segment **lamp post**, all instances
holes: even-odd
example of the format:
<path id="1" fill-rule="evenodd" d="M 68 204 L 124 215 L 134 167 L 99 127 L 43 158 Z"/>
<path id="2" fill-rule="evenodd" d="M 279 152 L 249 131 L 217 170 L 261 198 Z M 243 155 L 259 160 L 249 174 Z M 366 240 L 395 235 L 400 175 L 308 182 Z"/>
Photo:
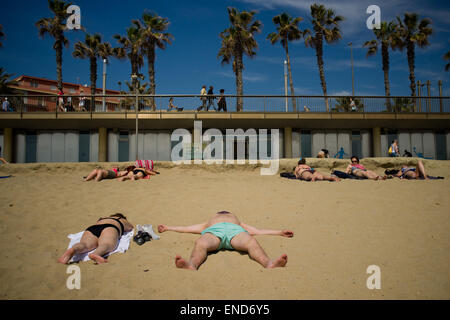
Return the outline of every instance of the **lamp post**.
<path id="1" fill-rule="evenodd" d="M 350 46 L 351 60 L 352 79 L 352 95 L 354 98 L 355 94 L 354 77 L 354 68 L 353 57 L 352 42 L 349 42 L 348 45 Z"/>
<path id="2" fill-rule="evenodd" d="M 103 112 L 106 112 L 106 100 L 105 96 L 106 92 L 106 69 L 107 59 L 103 59 L 103 93 L 102 104 L 102 108 Z"/>
<path id="3" fill-rule="evenodd" d="M 288 112 L 288 99 L 287 94 L 288 96 L 287 81 L 287 62 L 288 61 L 284 60 L 284 73 L 285 89 L 285 104 L 286 112 Z"/>
<path id="4" fill-rule="evenodd" d="M 135 103 L 135 112 L 136 118 L 135 129 L 136 127 L 135 136 L 135 141 L 136 147 L 135 156 L 135 160 L 138 160 L 138 95 L 137 80 L 137 76 L 136 74 L 132 74 L 131 78 L 132 78 L 133 85 L 135 92 L 135 98 L 136 96 Z"/>

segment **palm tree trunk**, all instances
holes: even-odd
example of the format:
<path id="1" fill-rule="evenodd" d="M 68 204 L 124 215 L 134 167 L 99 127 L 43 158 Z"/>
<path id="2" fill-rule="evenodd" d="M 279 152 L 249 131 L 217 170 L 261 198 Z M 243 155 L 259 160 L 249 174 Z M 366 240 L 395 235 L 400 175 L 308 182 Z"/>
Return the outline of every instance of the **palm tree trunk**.
<path id="1" fill-rule="evenodd" d="M 384 74 L 384 83 L 385 89 L 386 103 L 386 107 L 388 112 L 392 112 L 391 102 L 389 97 L 390 95 L 389 73 L 389 56 L 388 45 L 384 43 L 381 44 L 382 54 L 382 63 Z"/>
<path id="2" fill-rule="evenodd" d="M 329 112 L 329 105 L 327 97 L 327 90 L 324 72 L 323 53 L 323 37 L 319 33 L 316 37 L 315 42 L 316 54 L 318 67 L 319 69 L 319 73 L 321 84 L 325 98 L 325 103 L 327 112 Z"/>
<path id="3" fill-rule="evenodd" d="M 289 78 L 291 93 L 292 99 L 293 111 L 296 112 L 296 101 L 295 96 L 291 69 L 290 58 L 288 50 L 288 41 L 289 40 L 285 39 L 286 40 L 285 45 L 286 43 L 286 53 L 288 69 Z"/>
<path id="4" fill-rule="evenodd" d="M 416 95 L 415 73 L 415 46 L 413 42 L 408 42 L 407 47 L 407 55 L 408 63 L 410 74 L 409 78 L 410 80 L 411 96 L 415 97 Z"/>
<path id="5" fill-rule="evenodd" d="M 409 77 L 410 81 L 411 95 L 413 98 L 413 103 L 416 113 L 417 111 L 415 95 L 416 97 L 415 69 L 414 63 L 415 59 L 415 45 L 413 42 L 409 41 L 407 44 L 407 56 L 409 69 L 410 73 Z"/>
<path id="6" fill-rule="evenodd" d="M 236 106 L 237 112 L 243 111 L 243 97 L 242 99 L 243 91 L 242 71 L 243 69 L 243 60 L 242 51 L 238 51 L 235 58 L 236 60 L 236 82 L 237 96 L 238 94 L 237 100 L 237 104 Z"/>
<path id="7" fill-rule="evenodd" d="M 91 92 L 91 110 L 95 111 L 95 105 L 96 107 L 95 100 L 96 89 L 97 73 L 97 60 L 95 57 L 91 57 L 90 60 L 90 72 Z"/>
<path id="8" fill-rule="evenodd" d="M 153 43 L 149 49 L 148 56 L 148 70 L 150 85 L 150 94 L 154 95 L 156 91 L 155 74 L 154 64 L 155 62 L 155 48 Z M 153 111 L 155 111 L 156 107 L 155 103 L 154 102 L 154 97 L 150 97 L 150 104 Z"/>
<path id="9" fill-rule="evenodd" d="M 62 63 L 63 59 L 62 56 L 62 37 L 57 37 L 54 48 L 55 48 L 56 56 L 57 79 L 57 85 L 59 90 L 61 91 L 63 90 L 62 69 Z"/>

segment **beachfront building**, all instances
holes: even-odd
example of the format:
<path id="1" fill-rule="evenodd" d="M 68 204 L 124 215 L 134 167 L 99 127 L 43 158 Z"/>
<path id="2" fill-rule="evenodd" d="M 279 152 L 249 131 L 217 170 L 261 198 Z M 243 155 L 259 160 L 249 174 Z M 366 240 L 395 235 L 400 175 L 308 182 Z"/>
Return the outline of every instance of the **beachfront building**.
<path id="1" fill-rule="evenodd" d="M 321 149 L 328 149 L 331 158 L 349 158 L 353 155 L 363 158 L 388 156 L 388 147 L 394 139 L 398 139 L 401 155 L 407 150 L 415 157 L 443 160 L 450 159 L 450 101 L 448 97 L 404 98 L 413 102 L 410 108 L 387 109 L 385 97 L 357 97 L 361 102 L 357 112 L 341 108 L 344 97 L 328 97 L 330 110 L 325 109 L 324 96 L 297 97 L 297 106 L 305 106 L 295 111 L 284 96 L 244 96 L 244 110 L 236 113 L 235 106 L 236 96 L 227 96 L 228 112 L 196 111 L 201 102 L 199 96 L 189 95 L 178 96 L 158 95 L 153 97 L 124 95 L 108 90 L 106 96 L 95 96 L 97 107 L 86 111 L 62 112 L 50 106 L 56 99 L 53 81 L 44 89 L 44 79 L 36 85 L 26 83 L 37 78 L 19 77 L 22 92 L 8 98 L 16 101 L 15 112 L 0 112 L 0 145 L 3 151 L 3 157 L 14 163 L 51 162 L 112 162 L 133 161 L 137 158 L 164 161 L 172 160 L 172 148 L 178 141 L 171 141 L 172 132 L 177 129 L 187 129 L 193 136 L 193 141 L 207 130 L 213 128 L 218 129 L 225 137 L 226 129 L 243 129 L 244 133 L 251 136 L 263 129 L 279 129 L 279 158 L 315 157 Z M 65 84 L 68 95 L 73 93 L 74 99 L 80 95 L 81 86 L 74 85 L 71 93 L 71 84 Z M 170 97 L 174 97 L 174 104 L 185 109 L 181 111 L 167 111 Z M 249 153 L 251 137 L 247 137 L 245 144 L 246 158 Z M 41 108 L 28 108 L 32 101 L 40 101 Z M 201 131 L 193 129 L 195 121 L 201 121 Z M 266 139 L 269 156 L 271 153 L 270 134 Z M 35 90 L 40 90 L 46 94 L 37 96 Z M 136 140 L 136 124 L 138 128 L 138 137 Z M 104 100 L 108 106 L 102 107 Z M 7 96 L 0 96 L 1 101 Z M 138 104 L 138 111 L 133 107 Z"/>

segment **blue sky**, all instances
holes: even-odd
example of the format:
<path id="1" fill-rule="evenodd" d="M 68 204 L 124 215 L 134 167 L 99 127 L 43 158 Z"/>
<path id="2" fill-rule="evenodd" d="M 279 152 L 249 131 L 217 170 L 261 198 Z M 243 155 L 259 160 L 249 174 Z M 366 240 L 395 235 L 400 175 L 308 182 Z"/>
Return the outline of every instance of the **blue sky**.
<path id="1" fill-rule="evenodd" d="M 169 31 L 175 38 L 165 51 L 157 50 L 156 70 L 157 94 L 199 94 L 202 85 L 213 85 L 216 92 L 223 87 L 226 94 L 236 94 L 235 80 L 231 65 L 222 65 L 217 56 L 220 46 L 219 33 L 229 26 L 226 7 L 230 6 L 242 10 L 257 10 L 256 18 L 263 23 L 262 33 L 255 36 L 259 46 L 256 57 L 244 59 L 244 94 L 265 95 L 284 95 L 283 62 L 286 54 L 280 44 L 272 45 L 266 39 L 268 34 L 276 30 L 271 18 L 282 12 L 305 18 L 299 25 L 301 29 L 310 28 L 309 7 L 314 1 L 286 0 L 214 0 L 166 1 L 134 0 L 123 1 L 117 0 L 73 0 L 73 4 L 80 5 L 83 25 L 88 33 L 99 33 L 115 47 L 114 34 L 124 34 L 132 19 L 140 18 L 144 10 L 153 11 L 170 20 Z M 381 20 L 389 21 L 406 12 L 416 12 L 422 17 L 430 17 L 433 21 L 434 33 L 430 40 L 431 44 L 427 49 L 416 49 L 416 80 L 424 81 L 431 80 L 433 96 L 438 94 L 437 81 L 443 80 L 444 95 L 450 95 L 449 72 L 444 71 L 445 62 L 442 57 L 450 48 L 450 5 L 448 1 L 429 1 L 407 0 L 373 1 L 324 0 L 320 2 L 346 18 L 341 27 L 343 38 L 337 43 L 324 46 L 325 73 L 329 95 L 346 95 L 352 93 L 351 71 L 349 41 L 353 42 L 356 95 L 384 95 L 384 85 L 380 54 L 366 59 L 366 49 L 361 48 L 364 42 L 373 38 L 373 31 L 366 28 L 367 13 L 365 8 L 376 3 L 381 9 Z M 46 0 L 25 0 L 21 1 L 1 1 L 0 21 L 6 34 L 0 54 L 0 66 L 16 76 L 24 74 L 52 79 L 56 79 L 55 53 L 52 48 L 53 40 L 49 38 L 39 39 L 35 23 L 39 18 L 51 16 Z M 290 44 L 293 78 L 296 95 L 322 95 L 314 49 L 305 47 L 303 39 Z M 64 50 L 63 63 L 63 81 L 89 85 L 89 60 L 74 59 L 71 55 L 75 42 L 85 39 L 82 31 L 70 31 L 66 33 L 70 43 L 69 48 Z M 392 95 L 410 95 L 406 51 L 390 52 L 390 78 Z M 119 89 L 118 81 L 130 80 L 130 62 L 112 59 L 108 67 L 107 89 Z M 101 87 L 102 66 L 99 62 L 97 87 Z M 147 76 L 147 64 L 140 71 Z"/>

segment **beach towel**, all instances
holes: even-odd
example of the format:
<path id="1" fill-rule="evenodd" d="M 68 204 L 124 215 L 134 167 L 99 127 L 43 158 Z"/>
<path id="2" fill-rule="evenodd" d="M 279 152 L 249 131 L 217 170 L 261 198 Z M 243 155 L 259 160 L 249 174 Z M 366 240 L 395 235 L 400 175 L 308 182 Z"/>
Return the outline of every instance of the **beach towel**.
<path id="1" fill-rule="evenodd" d="M 116 248 L 111 252 L 105 255 L 104 258 L 114 253 L 122 253 L 128 250 L 132 237 L 133 239 L 134 230 L 127 232 L 122 235 Z M 69 249 L 74 245 L 80 241 L 82 236 L 85 231 L 82 231 L 75 234 L 69 234 L 68 237 L 70 241 L 68 248 Z M 74 262 L 85 261 L 92 260 L 87 256 L 95 250 L 86 253 L 74 255 L 69 262 Z"/>
<path id="2" fill-rule="evenodd" d="M 359 177 L 352 175 L 350 175 L 344 172 L 336 170 L 335 170 L 331 173 L 334 175 L 338 177 L 338 178 L 345 179 L 366 179 L 364 178 Z"/>
<path id="3" fill-rule="evenodd" d="M 10 176 L 0 176 L 0 179 L 12 177 L 12 175 L 8 175 Z"/>
<path id="4" fill-rule="evenodd" d="M 138 168 L 144 168 L 148 170 L 153 170 L 154 166 L 154 164 L 153 160 L 136 160 L 135 162 L 135 166 Z"/>

